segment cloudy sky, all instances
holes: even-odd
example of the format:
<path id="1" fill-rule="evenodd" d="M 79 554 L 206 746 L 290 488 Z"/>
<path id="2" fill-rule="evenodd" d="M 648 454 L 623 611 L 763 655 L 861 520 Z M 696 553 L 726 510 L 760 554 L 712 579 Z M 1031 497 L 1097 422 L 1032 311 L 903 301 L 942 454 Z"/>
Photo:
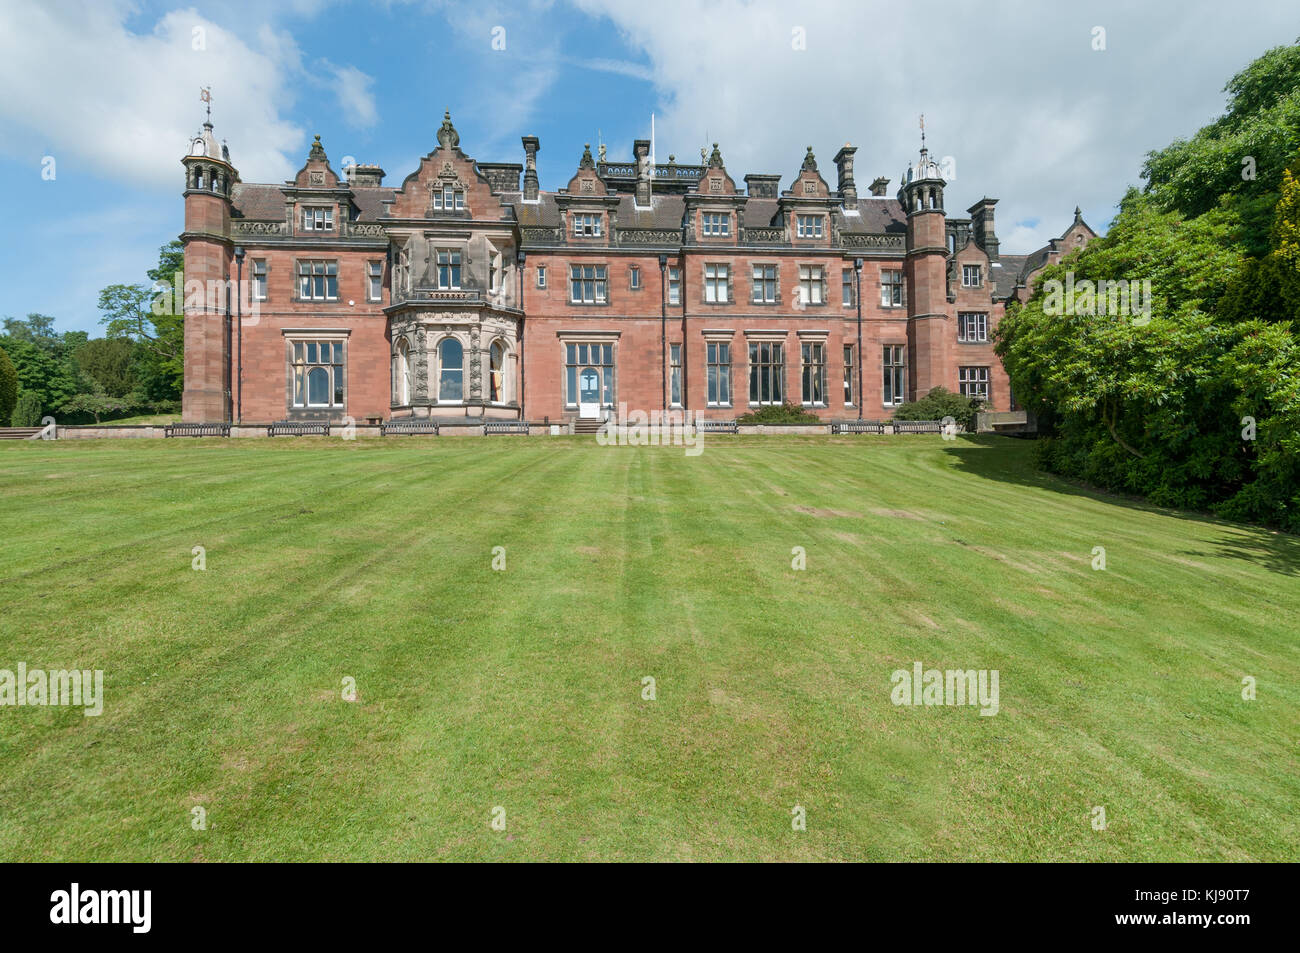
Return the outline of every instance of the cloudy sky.
<path id="1" fill-rule="evenodd" d="M 1199 127 L 1223 111 L 1225 81 L 1259 53 L 1300 36 L 1300 8 L 1292 1 L 1166 0 L 1162 2 L 795 2 L 723 0 L 537 0 L 507 3 L 398 0 L 368 4 L 311 0 L 174 4 L 109 0 L 2 0 L 0 9 L 0 198 L 10 226 L 0 231 L 0 315 L 52 314 L 61 330 L 98 328 L 97 291 L 109 283 L 143 281 L 161 246 L 182 230 L 182 153 L 203 119 L 198 88 L 212 86 L 214 126 L 245 181 L 280 181 L 302 166 L 312 135 L 319 134 L 336 169 L 346 157 L 381 164 L 397 184 L 433 146 L 443 109 L 450 109 L 466 153 L 486 161 L 522 161 L 521 135 L 538 135 L 543 189 L 567 183 L 587 142 L 604 141 L 611 158 L 630 158 L 632 140 L 648 136 L 653 112 L 659 160 L 698 161 L 699 150 L 717 140 L 731 173 L 795 173 L 809 144 L 834 185 L 833 155 L 844 142 L 856 144 L 859 187 L 882 174 L 896 184 L 918 147 L 918 115 L 924 112 L 930 148 L 954 168 L 946 206 L 960 211 L 985 194 L 999 199 L 998 228 L 1004 253 L 1028 252 L 1064 230 L 1077 203 L 1093 226 L 1103 230 L 1126 186 L 1138 183 L 1143 154 Z"/>

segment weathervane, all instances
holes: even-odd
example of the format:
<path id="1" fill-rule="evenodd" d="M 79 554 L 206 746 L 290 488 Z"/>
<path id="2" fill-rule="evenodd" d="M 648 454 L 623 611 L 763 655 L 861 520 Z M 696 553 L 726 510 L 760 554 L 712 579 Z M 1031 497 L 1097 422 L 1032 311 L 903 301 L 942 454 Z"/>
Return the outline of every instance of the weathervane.
<path id="1" fill-rule="evenodd" d="M 925 134 L 924 115 L 923 112 L 920 116 L 920 126 L 921 140 L 922 146 L 924 149 L 925 139 Z"/>
<path id="2" fill-rule="evenodd" d="M 207 122 L 210 123 L 211 109 L 211 92 L 210 87 L 201 87 L 200 92 L 200 101 L 206 104 Z"/>

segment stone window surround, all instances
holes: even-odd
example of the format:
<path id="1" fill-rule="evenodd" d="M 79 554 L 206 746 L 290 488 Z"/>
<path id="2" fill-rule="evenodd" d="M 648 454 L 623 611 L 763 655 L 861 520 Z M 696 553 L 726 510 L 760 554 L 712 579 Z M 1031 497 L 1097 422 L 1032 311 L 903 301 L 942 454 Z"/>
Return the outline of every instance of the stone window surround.
<path id="1" fill-rule="evenodd" d="M 286 419 L 296 413 L 301 415 L 306 412 L 343 412 L 347 408 L 349 393 L 349 340 L 352 328 L 327 327 L 323 328 L 281 328 L 285 359 L 285 401 Z M 294 342 L 304 342 L 308 340 L 318 340 L 341 341 L 343 346 L 342 362 L 343 390 L 343 402 L 341 407 L 333 405 L 327 408 L 296 407 L 293 402 L 294 370 L 293 348 Z"/>
<path id="2" fill-rule="evenodd" d="M 610 388 L 613 404 L 617 406 L 618 400 L 619 370 L 619 341 L 622 331 L 612 330 L 562 329 L 556 331 L 559 367 L 567 370 L 566 346 L 570 344 L 610 344 L 612 351 L 613 382 Z M 567 393 L 567 384 L 562 376 L 562 388 L 566 391 L 561 398 L 562 404 L 566 411 L 578 407 L 576 399 L 570 402 L 571 395 Z"/>

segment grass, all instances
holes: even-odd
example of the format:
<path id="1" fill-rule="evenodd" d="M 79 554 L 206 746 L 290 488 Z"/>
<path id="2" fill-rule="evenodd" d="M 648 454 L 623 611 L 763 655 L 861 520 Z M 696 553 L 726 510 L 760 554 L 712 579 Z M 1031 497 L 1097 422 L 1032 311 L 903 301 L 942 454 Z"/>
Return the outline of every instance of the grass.
<path id="1" fill-rule="evenodd" d="M 107 699 L 98 719 L 69 708 L 0 708 L 0 860 L 649 859 L 1296 860 L 1300 855 L 1300 647 L 1300 539 L 1092 493 L 1032 470 L 1028 444 L 998 438 L 712 437 L 698 458 L 670 448 L 600 448 L 589 438 L 41 442 L 0 447 L 0 668 L 102 668 Z M 919 660 L 927 667 L 1000 670 L 1000 709 L 892 706 L 890 674 Z M 807 830 L 791 830 L 794 805 L 807 809 Z M 191 829 L 193 807 L 206 808 L 208 830 Z M 343 678 L 356 679 L 356 702 L 340 699 Z M 1257 678 L 1257 700 L 1241 698 L 1245 675 Z M 191 569 L 195 545 L 206 547 L 206 571 Z M 1105 547 L 1107 570 L 1092 570 L 1093 547 Z M 807 570 L 791 569 L 794 546 L 806 549 Z M 1105 807 L 1107 830 L 1092 829 L 1093 807 Z M 506 571 L 491 569 L 495 546 L 505 547 Z M 488 826 L 496 806 L 505 808 L 506 830 Z M 643 677 L 655 678 L 656 700 L 642 700 Z"/>

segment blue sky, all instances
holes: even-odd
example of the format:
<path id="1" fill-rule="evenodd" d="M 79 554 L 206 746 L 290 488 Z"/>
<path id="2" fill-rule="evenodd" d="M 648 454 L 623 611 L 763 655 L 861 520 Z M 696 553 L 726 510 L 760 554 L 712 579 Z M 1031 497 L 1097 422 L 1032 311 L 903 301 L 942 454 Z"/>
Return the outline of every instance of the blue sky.
<path id="1" fill-rule="evenodd" d="M 691 162 L 716 139 L 733 176 L 762 171 L 792 177 L 810 143 L 833 185 L 833 154 L 846 140 L 856 144 L 859 187 L 884 174 L 895 186 L 917 147 L 917 116 L 924 111 L 932 152 L 954 158 L 947 207 L 958 212 L 985 194 L 999 198 L 998 230 L 1004 252 L 1028 252 L 1067 227 L 1077 203 L 1093 227 L 1104 228 L 1126 186 L 1138 183 L 1143 154 L 1212 120 L 1223 108 L 1222 84 L 1253 57 L 1300 34 L 1300 16 L 1291 3 L 1252 3 L 1250 17 L 1217 2 L 1052 4 L 998 0 L 978 4 L 853 2 L 546 0 L 505 4 L 390 0 L 376 4 L 299 0 L 277 4 L 5 0 L 0 15 L 0 196 L 12 226 L 0 233 L 0 315 L 52 314 L 60 330 L 96 330 L 98 289 L 113 282 L 138 282 L 182 224 L 182 153 L 202 121 L 199 86 L 212 85 L 214 126 L 245 181 L 280 181 L 300 166 L 316 133 L 338 169 L 346 155 L 384 166 L 387 184 L 398 183 L 433 146 L 443 109 L 450 109 L 465 151 L 480 160 L 522 162 L 521 135 L 540 136 L 539 169 L 544 189 L 565 185 L 587 143 L 603 137 L 612 158 L 629 158 L 632 140 L 647 135 L 655 112 L 658 158 Z"/>

